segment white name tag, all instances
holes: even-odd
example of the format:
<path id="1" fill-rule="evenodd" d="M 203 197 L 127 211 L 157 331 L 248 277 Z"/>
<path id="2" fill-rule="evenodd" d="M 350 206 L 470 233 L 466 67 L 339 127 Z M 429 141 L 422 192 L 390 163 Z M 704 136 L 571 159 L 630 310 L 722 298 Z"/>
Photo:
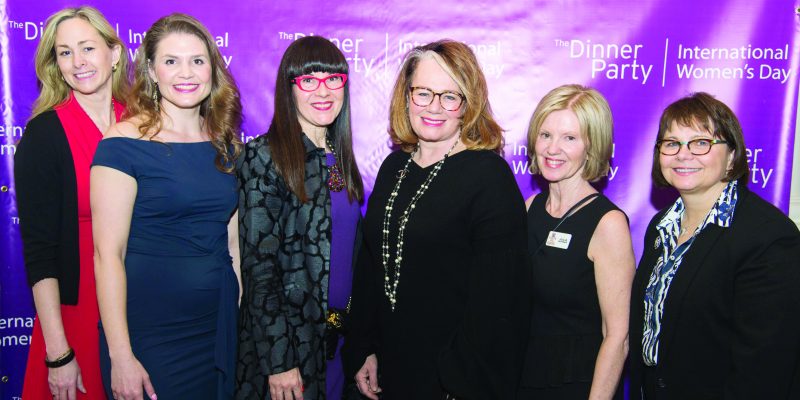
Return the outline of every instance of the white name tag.
<path id="1" fill-rule="evenodd" d="M 546 245 L 550 247 L 554 247 L 562 249 L 567 249 L 571 240 L 572 235 L 555 231 L 550 231 L 546 243 Z"/>

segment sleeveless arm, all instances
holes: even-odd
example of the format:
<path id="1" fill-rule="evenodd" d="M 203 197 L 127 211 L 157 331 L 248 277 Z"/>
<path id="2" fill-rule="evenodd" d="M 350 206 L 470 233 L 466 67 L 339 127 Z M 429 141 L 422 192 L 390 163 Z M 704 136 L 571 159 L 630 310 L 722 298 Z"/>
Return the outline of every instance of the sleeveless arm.
<path id="1" fill-rule="evenodd" d="M 596 286 L 601 314 L 603 339 L 596 360 L 589 399 L 604 399 L 613 398 L 619 382 L 628 352 L 628 321 L 632 282 L 635 271 L 635 261 L 627 219 L 623 211 L 613 210 L 603 216 L 594 232 L 589 245 L 589 257 L 593 261 Z"/>

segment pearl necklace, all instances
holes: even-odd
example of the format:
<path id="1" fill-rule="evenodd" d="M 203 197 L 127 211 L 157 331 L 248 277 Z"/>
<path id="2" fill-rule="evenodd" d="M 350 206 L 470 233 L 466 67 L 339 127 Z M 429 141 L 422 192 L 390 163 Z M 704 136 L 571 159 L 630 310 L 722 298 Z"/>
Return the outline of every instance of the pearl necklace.
<path id="1" fill-rule="evenodd" d="M 413 151 L 398 176 L 398 180 L 391 193 L 387 202 L 383 224 L 382 237 L 382 262 L 385 274 L 384 281 L 384 291 L 394 312 L 397 300 L 396 294 L 400 278 L 400 269 L 402 261 L 404 234 L 411 213 L 414 209 L 416 204 L 428 188 L 430 184 L 437 175 L 446 159 L 447 159 L 459 142 L 457 139 L 454 144 L 440 161 L 438 161 L 423 183 L 419 188 L 402 214 L 399 219 L 398 233 L 396 249 L 394 277 L 390 277 L 389 267 L 390 265 L 390 253 L 389 234 L 390 222 L 395 200 L 399 192 L 400 187 L 408 171 L 409 166 L 419 149 L 419 144 Z"/>

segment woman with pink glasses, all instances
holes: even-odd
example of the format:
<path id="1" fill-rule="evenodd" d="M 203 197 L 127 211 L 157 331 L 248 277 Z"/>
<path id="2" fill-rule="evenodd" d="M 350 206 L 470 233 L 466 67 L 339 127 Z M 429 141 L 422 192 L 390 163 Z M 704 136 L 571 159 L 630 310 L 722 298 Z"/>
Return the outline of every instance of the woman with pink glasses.
<path id="1" fill-rule="evenodd" d="M 239 213 L 243 290 L 240 312 L 239 348 L 236 399 L 340 399 L 344 380 L 339 356 L 342 328 L 341 321 L 349 302 L 355 245 L 359 241 L 360 202 L 363 198 L 362 182 L 352 149 L 349 102 L 348 65 L 342 53 L 327 39 L 309 36 L 297 40 L 288 47 L 280 63 L 276 85 L 274 115 L 268 132 L 247 144 L 239 165 Z"/>

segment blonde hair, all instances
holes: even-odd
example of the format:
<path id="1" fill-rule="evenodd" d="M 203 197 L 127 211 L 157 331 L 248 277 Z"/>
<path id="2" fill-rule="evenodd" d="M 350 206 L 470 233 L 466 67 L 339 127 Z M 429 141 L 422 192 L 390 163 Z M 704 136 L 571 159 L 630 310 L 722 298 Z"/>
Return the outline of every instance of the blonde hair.
<path id="1" fill-rule="evenodd" d="M 120 56 L 117 66 L 116 71 L 112 71 L 112 95 L 116 100 L 125 101 L 130 90 L 129 75 L 129 65 L 126 47 L 119 38 L 115 30 L 98 10 L 88 5 L 74 8 L 65 8 L 51 15 L 47 20 L 45 28 L 36 50 L 35 59 L 35 68 L 37 77 L 40 83 L 40 94 L 35 102 L 31 118 L 33 118 L 47 110 L 67 100 L 71 89 L 63 79 L 62 75 L 57 63 L 55 47 L 56 33 L 58 27 L 62 22 L 74 18 L 81 18 L 93 26 L 109 48 L 113 49 L 117 45 L 120 49 Z"/>
<path id="2" fill-rule="evenodd" d="M 153 93 L 158 90 L 157 84 L 150 78 L 149 71 L 151 67 L 150 61 L 155 59 L 157 47 L 163 39 L 171 34 L 178 33 L 188 34 L 196 37 L 206 46 L 212 71 L 211 94 L 200 103 L 200 114 L 217 154 L 215 161 L 217 168 L 223 172 L 232 173 L 235 167 L 234 161 L 241 152 L 242 144 L 238 137 L 239 130 L 242 122 L 242 109 L 239 91 L 232 76 L 227 69 L 221 54 L 212 36 L 203 24 L 192 16 L 179 13 L 175 13 L 159 19 L 149 28 L 142 43 L 136 65 L 134 87 L 126 112 L 129 118 L 137 117 L 141 121 L 137 126 L 142 137 L 147 136 L 151 139 L 159 134 L 162 126 L 162 118 L 154 100 Z"/>
<path id="3" fill-rule="evenodd" d="M 538 104 L 531 118 L 528 131 L 528 148 L 531 172 L 535 174 L 539 173 L 535 150 L 535 146 L 542 124 L 551 113 L 562 110 L 571 110 L 577 117 L 580 127 L 580 132 L 586 143 L 586 149 L 587 159 L 581 176 L 588 181 L 593 182 L 607 175 L 609 170 L 613 146 L 613 121 L 611 111 L 607 101 L 597 90 L 576 84 L 570 84 L 557 87 L 546 94 Z"/>
<path id="4" fill-rule="evenodd" d="M 393 141 L 406 151 L 411 151 L 419 141 L 412 129 L 408 114 L 410 85 L 420 60 L 430 57 L 434 59 L 455 82 L 464 96 L 464 112 L 462 116 L 460 137 L 467 149 L 476 150 L 484 149 L 500 152 L 503 147 L 503 130 L 494 119 L 488 99 L 488 89 L 484 75 L 473 52 L 466 44 L 447 39 L 414 48 L 407 55 L 394 86 L 390 107 L 390 125 L 389 134 Z"/>

